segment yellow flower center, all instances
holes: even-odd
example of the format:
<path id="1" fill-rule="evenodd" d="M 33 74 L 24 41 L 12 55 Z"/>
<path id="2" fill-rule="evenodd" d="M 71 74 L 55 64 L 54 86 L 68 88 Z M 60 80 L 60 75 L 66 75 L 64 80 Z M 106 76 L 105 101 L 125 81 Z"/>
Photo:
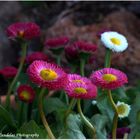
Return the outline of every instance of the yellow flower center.
<path id="1" fill-rule="evenodd" d="M 117 77 L 115 75 L 111 74 L 104 74 L 102 78 L 104 78 L 102 79 L 108 82 L 112 82 L 117 80 Z"/>
<path id="2" fill-rule="evenodd" d="M 23 32 L 22 30 L 18 32 L 18 36 L 20 37 L 23 37 L 24 35 L 24 30 Z"/>
<path id="3" fill-rule="evenodd" d="M 120 45 L 121 43 L 121 41 L 117 38 L 111 38 L 111 42 L 116 45 Z"/>
<path id="4" fill-rule="evenodd" d="M 79 80 L 73 80 L 73 82 L 79 83 L 83 83 L 83 81 Z"/>
<path id="5" fill-rule="evenodd" d="M 30 93 L 27 91 L 23 91 L 22 90 L 21 95 L 23 98 L 23 99 L 28 101 L 30 98 Z"/>
<path id="6" fill-rule="evenodd" d="M 58 76 L 56 72 L 50 69 L 43 69 L 42 71 L 41 69 L 40 76 L 41 76 L 43 80 L 52 81 L 50 80 L 55 80 Z"/>
<path id="7" fill-rule="evenodd" d="M 81 87 L 78 87 L 73 90 L 78 94 L 86 94 L 87 93 L 86 89 Z"/>
<path id="8" fill-rule="evenodd" d="M 121 105 L 117 106 L 118 113 L 119 115 L 123 115 L 125 112 L 125 106 L 124 105 Z"/>

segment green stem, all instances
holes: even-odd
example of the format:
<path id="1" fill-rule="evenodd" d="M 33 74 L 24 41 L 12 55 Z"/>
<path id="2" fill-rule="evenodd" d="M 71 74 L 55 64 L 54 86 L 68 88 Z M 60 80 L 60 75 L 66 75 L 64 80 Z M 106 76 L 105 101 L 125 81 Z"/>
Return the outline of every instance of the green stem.
<path id="1" fill-rule="evenodd" d="M 44 88 L 43 87 L 39 95 L 39 110 L 42 121 L 45 128 L 47 132 L 50 139 L 55 139 L 55 138 L 50 128 L 46 119 L 45 114 L 43 110 L 43 97 L 46 89 Z"/>
<path id="2" fill-rule="evenodd" d="M 60 99 L 64 98 L 62 97 L 65 96 L 66 103 L 69 104 L 69 100 L 67 94 L 65 94 L 62 90 L 60 93 Z M 61 54 L 57 56 L 57 63 L 60 67 L 61 66 Z"/>
<path id="3" fill-rule="evenodd" d="M 69 99 L 67 94 L 62 90 L 61 90 L 59 98 L 62 100 L 64 99 L 67 105 L 69 105 Z"/>
<path id="4" fill-rule="evenodd" d="M 81 118 L 86 125 L 93 131 L 93 139 L 97 138 L 96 137 L 96 131 L 92 124 L 90 123 L 84 115 L 81 108 L 81 103 L 79 98 L 77 102 L 78 111 L 81 117 Z"/>
<path id="5" fill-rule="evenodd" d="M 24 106 L 24 102 L 20 102 L 19 114 L 18 119 L 18 126 L 19 128 L 22 124 L 23 120 L 23 116 Z"/>
<path id="6" fill-rule="evenodd" d="M 71 64 L 72 69 L 71 67 L 71 73 L 75 73 L 77 69 L 77 65 L 72 66 Z"/>
<path id="7" fill-rule="evenodd" d="M 78 101 L 74 98 L 72 99 L 71 100 L 71 101 L 69 105 L 68 109 L 65 115 L 65 118 L 67 118 L 67 117 L 76 103 Z"/>
<path id="8" fill-rule="evenodd" d="M 57 63 L 60 67 L 61 65 L 61 56 L 59 56 L 61 55 L 57 56 Z"/>
<path id="9" fill-rule="evenodd" d="M 96 130 L 93 126 L 84 115 L 81 108 L 81 100 L 79 99 L 78 98 L 77 103 L 78 111 L 81 117 L 81 118 L 86 125 L 93 131 L 93 139 L 97 138 L 96 137 Z M 86 58 L 81 58 L 80 61 L 80 72 L 83 77 L 85 75 L 84 70 L 85 65 L 86 61 Z"/>
<path id="10" fill-rule="evenodd" d="M 34 104 L 30 103 L 29 103 L 27 107 L 27 120 L 28 122 L 31 118 L 32 110 L 32 105 Z"/>
<path id="11" fill-rule="evenodd" d="M 114 113 L 113 123 L 112 134 L 112 138 L 115 139 L 116 139 L 116 134 L 118 119 L 118 111 L 115 103 L 114 102 L 114 101 L 111 94 L 111 90 L 108 90 L 108 96 L 111 104 L 114 110 L 115 114 Z"/>
<path id="12" fill-rule="evenodd" d="M 93 126 L 87 119 L 84 115 L 81 108 L 81 101 L 79 98 L 77 102 L 78 111 L 83 121 L 93 132 L 93 137 L 95 140 L 96 136 L 96 130 Z M 85 59 L 81 59 L 80 62 L 80 72 L 82 76 L 86 75 L 84 73 L 84 69 L 86 60 Z"/>
<path id="13" fill-rule="evenodd" d="M 64 92 L 65 96 L 66 104 L 69 105 L 69 99 L 67 94 L 65 93 Z"/>
<path id="14" fill-rule="evenodd" d="M 10 102 L 10 95 L 14 86 L 17 81 L 21 71 L 23 67 L 26 55 L 27 44 L 26 43 L 22 43 L 22 56 L 18 70 L 18 71 L 11 84 L 8 90 L 6 98 L 6 105 L 5 105 L 8 110 L 9 110 Z"/>
<path id="15" fill-rule="evenodd" d="M 85 59 L 80 59 L 80 72 L 83 77 L 84 75 L 84 69 L 85 63 Z"/>
<path id="16" fill-rule="evenodd" d="M 111 63 L 111 50 L 110 49 L 106 49 L 105 62 L 105 66 L 103 67 L 110 67 Z"/>

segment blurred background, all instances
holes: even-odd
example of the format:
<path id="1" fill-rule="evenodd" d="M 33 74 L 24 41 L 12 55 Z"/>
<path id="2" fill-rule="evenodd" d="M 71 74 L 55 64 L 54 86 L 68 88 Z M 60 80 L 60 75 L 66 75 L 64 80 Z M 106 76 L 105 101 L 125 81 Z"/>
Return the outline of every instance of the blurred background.
<path id="1" fill-rule="evenodd" d="M 0 68 L 10 65 L 17 66 L 20 55 L 20 46 L 10 43 L 5 33 L 6 28 L 11 24 L 15 22 L 22 21 L 29 21 L 36 22 L 41 28 L 42 33 L 41 37 L 37 40 L 33 41 L 28 49 L 28 52 L 43 50 L 44 39 L 47 38 L 65 35 L 71 38 L 71 40 L 75 40 L 80 39 L 92 42 L 98 45 L 98 49 L 91 60 L 91 64 L 88 67 L 92 69 L 102 68 L 103 67 L 105 51 L 104 47 L 101 46 L 100 40 L 98 34 L 105 30 L 111 30 L 119 32 L 123 34 L 127 37 L 129 44 L 129 48 L 124 52 L 120 54 L 113 54 L 112 66 L 124 71 L 128 75 L 130 84 L 134 84 L 139 80 L 140 74 L 140 54 L 139 56 L 140 48 L 140 2 L 128 1 L 130 2 L 97 2 L 91 1 L 87 2 L 77 1 L 69 1 L 43 2 L 30 2 L 26 1 L 18 2 L 20 1 L 13 2 L 11 1 L 3 2 L 1 0 L 0 5 L 0 64 Z"/>

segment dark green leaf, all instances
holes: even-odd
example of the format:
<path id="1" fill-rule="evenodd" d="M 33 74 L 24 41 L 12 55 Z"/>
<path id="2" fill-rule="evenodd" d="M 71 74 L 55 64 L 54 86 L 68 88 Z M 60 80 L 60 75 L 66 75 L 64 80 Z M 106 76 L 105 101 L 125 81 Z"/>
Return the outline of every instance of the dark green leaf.
<path id="1" fill-rule="evenodd" d="M 134 139 L 139 132 L 140 132 L 140 128 L 139 124 L 132 124 L 129 126 L 131 129 L 131 131 L 128 138 Z"/>
<path id="2" fill-rule="evenodd" d="M 18 134 L 28 134 L 24 136 L 27 138 L 38 138 L 36 139 L 40 138 L 44 138 L 43 139 L 47 138 L 47 131 L 46 133 L 45 129 L 41 129 L 36 123 L 35 121 L 31 120 L 30 122 L 26 123 L 19 129 Z M 33 134 L 32 136 L 30 135 Z"/>
<path id="3" fill-rule="evenodd" d="M 134 102 L 131 106 L 131 110 L 129 116 L 128 116 L 130 121 L 132 122 L 130 123 L 136 123 L 138 118 L 140 117 L 138 117 L 138 113 L 140 110 L 140 94 L 137 94 L 136 98 L 135 98 Z"/>
<path id="4" fill-rule="evenodd" d="M 135 137 L 135 139 L 140 139 L 140 132 L 138 132 Z"/>
<path id="5" fill-rule="evenodd" d="M 114 112 L 110 102 L 109 101 L 108 97 L 106 93 L 103 93 L 97 97 L 97 107 L 98 107 L 102 114 L 108 116 L 110 121 L 112 122 L 114 114 Z"/>
<path id="6" fill-rule="evenodd" d="M 64 139 L 85 139 L 85 137 L 81 130 L 82 128 L 82 123 L 79 115 L 74 115 L 70 114 L 67 119 L 67 123 L 66 121 L 67 125 L 67 127 L 62 130 L 61 135 L 59 138 Z"/>
<path id="7" fill-rule="evenodd" d="M 48 114 L 57 111 L 55 112 L 62 110 L 66 110 L 67 109 L 67 105 L 64 103 L 58 98 L 49 98 L 45 100 L 44 101 L 44 105 L 46 114 Z"/>
<path id="8" fill-rule="evenodd" d="M 4 122 L 6 123 L 4 124 L 14 127 L 16 127 L 13 119 L 10 114 L 5 108 L 0 105 L 0 119 Z"/>
<path id="9" fill-rule="evenodd" d="M 140 111 L 140 94 L 137 94 L 135 100 L 133 100 L 133 105 L 132 103 L 130 113 L 128 117 L 131 123 L 131 129 L 130 138 L 134 138 L 137 137 L 138 139 L 139 134 L 138 134 L 140 131 L 140 113 L 139 115 Z"/>
<path id="10" fill-rule="evenodd" d="M 105 128 L 109 121 L 107 117 L 108 116 L 104 116 L 100 114 L 98 114 L 94 115 L 91 119 L 91 122 L 96 129 L 96 133 L 97 133 L 96 137 L 102 139 L 106 139 L 107 137 L 107 133 Z"/>

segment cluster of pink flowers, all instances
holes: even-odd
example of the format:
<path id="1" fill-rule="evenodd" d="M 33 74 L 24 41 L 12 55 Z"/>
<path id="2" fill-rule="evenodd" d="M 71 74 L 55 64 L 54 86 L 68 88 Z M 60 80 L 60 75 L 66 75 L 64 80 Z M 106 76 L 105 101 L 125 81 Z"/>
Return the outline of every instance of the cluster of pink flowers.
<path id="1" fill-rule="evenodd" d="M 26 61 L 29 65 L 30 64 L 27 70 L 30 80 L 39 86 L 49 88 L 47 89 L 53 90 L 64 89 L 69 96 L 75 98 L 82 98 L 86 99 L 95 98 L 97 95 L 97 88 L 96 86 L 100 87 L 104 89 L 115 89 L 121 86 L 126 83 L 127 83 L 127 76 L 122 72 L 118 70 L 111 68 L 106 68 L 96 71 L 91 74 L 90 78 L 82 77 L 80 75 L 74 74 L 68 74 L 60 67 L 55 64 L 50 63 L 46 62 L 48 61 L 48 56 L 45 54 L 41 52 L 34 52 L 26 57 Z M 65 46 L 65 53 L 67 58 L 78 58 L 78 54 L 82 52 L 84 53 L 88 53 L 90 54 L 96 51 L 97 47 L 96 45 L 89 43 L 85 41 L 77 41 L 72 44 L 68 44 L 69 43 L 70 39 L 66 36 L 62 36 L 62 37 L 47 39 L 46 40 L 44 44 L 46 48 L 51 49 L 56 49 Z M 16 23 L 9 26 L 6 31 L 9 38 L 14 39 L 18 38 L 22 38 L 26 40 L 29 40 L 40 35 L 40 30 L 39 26 L 34 23 L 27 22 L 23 23 Z M 25 100 L 24 97 L 30 97 L 31 102 L 34 97 L 34 93 L 32 89 L 28 86 L 23 85 L 19 87 L 18 91 L 18 95 L 20 99 Z M 17 71 L 17 69 L 13 67 L 7 67 L 2 70 L 0 70 L 0 74 L 4 75 L 6 77 L 12 77 L 16 75 Z M 27 92 L 21 92 L 25 90 Z M 27 93 L 31 93 L 32 94 L 27 94 Z"/>
<path id="2" fill-rule="evenodd" d="M 76 41 L 72 44 L 70 44 L 65 47 L 65 55 L 68 60 L 70 60 L 74 58 L 79 58 L 80 57 L 79 54 L 82 53 L 91 54 L 95 52 L 97 48 L 98 47 L 94 44 L 84 41 Z"/>
<path id="3" fill-rule="evenodd" d="M 51 38 L 47 38 L 43 44 L 45 49 L 50 50 L 46 54 L 40 51 L 34 52 L 28 55 L 27 54 L 26 49 L 27 51 L 28 41 L 40 36 L 41 33 L 40 28 L 37 24 L 30 22 L 19 22 L 11 25 L 7 28 L 6 32 L 9 39 L 15 40 L 19 41 L 19 42 L 22 47 L 22 58 L 18 69 L 14 67 L 10 66 L 4 68 L 0 70 L 0 74 L 5 78 L 12 80 L 8 78 L 13 78 L 10 87 L 7 92 L 6 107 L 10 106 L 10 95 L 12 92 L 17 81 L 19 85 L 17 89 L 17 96 L 20 101 L 30 104 L 27 112 L 27 117 L 29 120 L 32 109 L 30 105 L 35 100 L 36 94 L 35 88 L 42 88 L 40 92 L 38 104 L 39 104 L 39 109 L 42 121 L 48 133 L 48 137 L 54 138 L 53 134 L 49 128 L 47 121 L 44 121 L 45 117 L 45 113 L 43 111 L 43 98 L 45 94 L 46 89 L 55 91 L 58 90 L 64 90 L 65 92 L 66 101 L 69 107 L 66 113 L 66 117 L 74 105 L 75 101 L 77 101 L 78 111 L 84 122 L 94 133 L 96 136 L 96 131 L 92 125 L 86 118 L 83 113 L 81 108 L 80 99 L 96 99 L 98 92 L 98 88 L 104 89 L 108 91 L 109 99 L 110 100 L 115 113 L 113 121 L 113 137 L 114 139 L 114 130 L 116 129 L 117 119 L 116 115 L 120 116 L 119 112 L 122 112 L 125 108 L 120 105 L 124 105 L 128 108 L 125 113 L 121 113 L 121 117 L 125 117 L 129 114 L 130 108 L 128 105 L 118 102 L 116 106 L 111 95 L 111 91 L 120 87 L 127 83 L 128 81 L 127 75 L 121 71 L 110 67 L 110 62 L 111 60 L 109 56 L 111 55 L 109 49 L 115 52 L 121 52 L 125 50 L 128 46 L 126 38 L 122 35 L 116 32 L 109 31 L 109 32 L 105 29 L 100 31 L 97 36 L 101 38 L 101 41 L 106 48 L 107 52 L 105 64 L 105 68 L 100 69 L 91 73 L 89 77 L 84 76 L 82 75 L 86 75 L 84 72 L 85 65 L 87 62 L 94 63 L 93 60 L 95 60 L 94 52 L 98 49 L 97 45 L 86 41 L 80 40 L 76 41 L 72 41 L 69 37 L 65 36 Z M 20 73 L 25 71 L 28 76 L 28 84 L 22 84 L 22 82 L 18 82 Z M 55 57 L 57 64 L 54 62 L 50 62 L 49 54 L 53 54 L 52 57 Z M 61 67 L 62 64 L 66 69 L 65 63 L 66 65 L 67 60 L 70 64 L 69 67 L 72 69 L 68 70 Z M 130 132 L 126 129 L 123 128 L 116 132 L 119 134 L 121 131 Z M 64 62 L 62 61 L 63 51 L 65 54 L 65 58 Z M 70 103 L 68 97 L 73 98 Z M 19 120 L 22 115 L 19 113 Z M 76 72 L 81 73 L 81 75 L 77 74 Z M 22 113 L 22 105 L 21 107 L 21 113 Z M 122 132 L 121 136 L 125 134 Z M 23 69 L 27 67 L 27 70 Z M 25 62 L 27 65 L 24 66 Z M 70 73 L 74 72 L 76 73 Z"/>

